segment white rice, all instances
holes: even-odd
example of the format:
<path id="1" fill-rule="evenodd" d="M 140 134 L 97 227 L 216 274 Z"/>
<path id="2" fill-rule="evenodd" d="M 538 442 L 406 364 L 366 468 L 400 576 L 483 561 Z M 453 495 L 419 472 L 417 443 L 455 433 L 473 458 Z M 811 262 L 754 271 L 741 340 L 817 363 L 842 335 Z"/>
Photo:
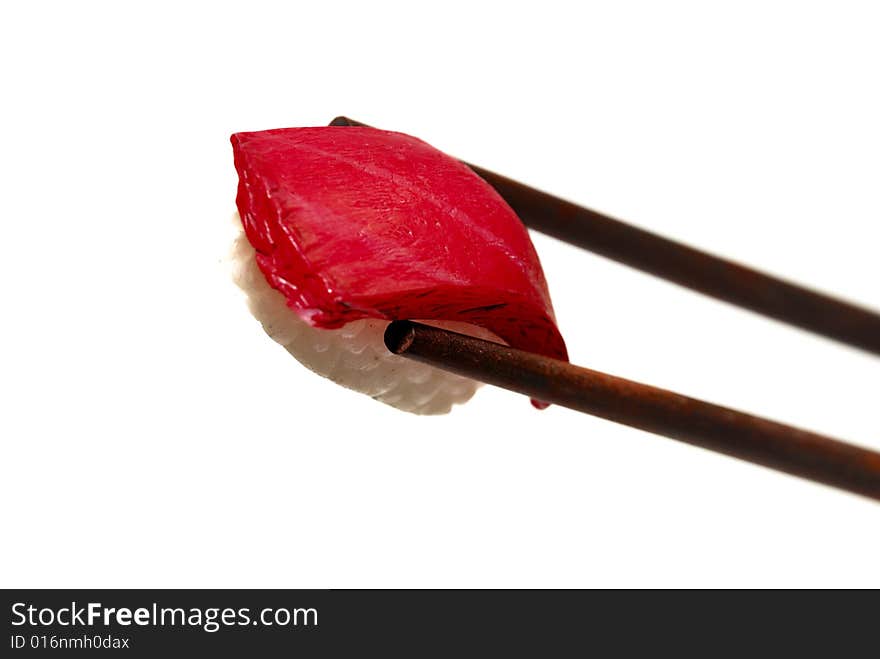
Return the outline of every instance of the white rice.
<path id="1" fill-rule="evenodd" d="M 256 264 L 255 251 L 246 238 L 236 213 L 235 221 L 241 232 L 235 241 L 231 256 L 234 280 L 246 295 L 250 311 L 262 325 L 266 333 L 304 365 L 316 373 L 346 387 L 366 394 L 379 401 L 405 411 L 420 414 L 447 414 L 453 405 L 467 402 L 480 386 L 478 382 L 392 354 L 385 347 L 383 337 L 388 321 L 372 319 L 354 321 L 338 329 L 329 330 L 312 327 L 287 306 L 284 295 L 270 286 Z M 500 342 L 496 336 L 483 328 L 460 322 L 429 322 L 436 326 Z"/>

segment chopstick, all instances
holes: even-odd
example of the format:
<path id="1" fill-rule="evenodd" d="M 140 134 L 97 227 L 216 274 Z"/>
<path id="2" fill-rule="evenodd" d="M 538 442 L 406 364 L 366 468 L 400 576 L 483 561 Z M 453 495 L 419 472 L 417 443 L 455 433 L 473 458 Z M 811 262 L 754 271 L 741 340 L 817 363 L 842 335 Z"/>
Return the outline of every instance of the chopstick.
<path id="1" fill-rule="evenodd" d="M 880 501 L 880 453 L 824 436 L 671 392 L 521 350 L 409 321 L 394 321 L 385 329 L 385 344 L 392 353 L 531 397 L 687 443 L 875 499 Z"/>
<path id="2" fill-rule="evenodd" d="M 477 166 L 464 163 L 495 188 L 528 227 L 632 267 L 707 295 L 858 348 L 880 355 L 880 314 L 848 302 L 793 284 L 636 227 L 590 209 L 579 206 Z M 367 126 L 347 117 L 338 117 L 330 124 L 337 126 Z"/>

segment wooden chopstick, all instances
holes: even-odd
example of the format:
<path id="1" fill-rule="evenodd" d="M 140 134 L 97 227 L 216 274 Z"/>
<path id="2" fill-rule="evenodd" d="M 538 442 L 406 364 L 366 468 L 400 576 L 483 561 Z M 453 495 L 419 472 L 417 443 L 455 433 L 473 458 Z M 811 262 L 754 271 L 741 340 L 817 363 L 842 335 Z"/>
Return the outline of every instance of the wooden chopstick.
<path id="1" fill-rule="evenodd" d="M 495 188 L 528 227 L 627 265 L 710 296 L 847 344 L 880 355 L 880 314 L 864 308 L 774 277 L 636 227 L 590 209 L 579 206 L 477 166 L 465 163 Z M 337 126 L 367 126 L 347 117 L 338 117 L 330 124 Z"/>
<path id="2" fill-rule="evenodd" d="M 521 350 L 409 321 L 390 322 L 385 334 L 386 347 L 395 354 L 532 397 L 731 456 L 800 477 L 880 500 L 880 453 L 824 436 L 671 392 Z"/>

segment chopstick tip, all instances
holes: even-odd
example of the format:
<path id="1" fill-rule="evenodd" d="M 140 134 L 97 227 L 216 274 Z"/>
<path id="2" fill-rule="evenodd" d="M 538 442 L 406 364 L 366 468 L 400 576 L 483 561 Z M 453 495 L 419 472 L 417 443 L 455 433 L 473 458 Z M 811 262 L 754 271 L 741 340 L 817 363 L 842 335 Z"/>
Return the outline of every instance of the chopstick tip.
<path id="1" fill-rule="evenodd" d="M 414 341 L 415 335 L 413 324 L 409 321 L 401 320 L 396 321 L 392 321 L 387 327 L 384 334 L 384 342 L 389 351 L 398 355 L 405 353 Z"/>
<path id="2" fill-rule="evenodd" d="M 364 126 L 361 123 L 342 115 L 336 117 L 330 122 L 329 126 Z"/>

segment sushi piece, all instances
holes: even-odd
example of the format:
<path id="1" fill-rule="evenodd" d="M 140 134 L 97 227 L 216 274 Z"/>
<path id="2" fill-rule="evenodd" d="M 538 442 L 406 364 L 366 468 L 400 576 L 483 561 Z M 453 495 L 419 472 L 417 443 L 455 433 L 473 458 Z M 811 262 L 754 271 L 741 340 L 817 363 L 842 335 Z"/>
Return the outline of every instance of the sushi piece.
<path id="1" fill-rule="evenodd" d="M 472 397 L 478 383 L 389 353 L 381 340 L 389 320 L 417 320 L 557 358 L 568 359 L 564 342 L 557 329 L 548 290 L 536 252 L 521 221 L 493 189 L 465 165 L 417 139 L 404 134 L 359 127 L 283 128 L 234 134 L 231 139 L 239 183 L 236 201 L 243 231 L 234 248 L 238 284 L 248 294 L 250 308 L 269 335 L 314 372 L 401 409 L 418 413 L 442 413 Z"/>

